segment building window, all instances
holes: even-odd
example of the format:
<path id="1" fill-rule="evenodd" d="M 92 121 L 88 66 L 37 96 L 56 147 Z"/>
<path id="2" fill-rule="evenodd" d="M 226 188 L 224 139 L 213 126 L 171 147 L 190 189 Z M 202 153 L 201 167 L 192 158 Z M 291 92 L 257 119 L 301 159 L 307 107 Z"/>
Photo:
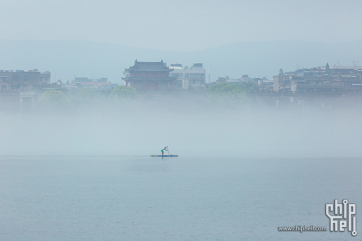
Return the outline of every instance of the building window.
<path id="1" fill-rule="evenodd" d="M 28 81 L 28 78 L 24 78 L 23 81 Z"/>
<path id="2" fill-rule="evenodd" d="M 6 90 L 6 85 L 1 85 L 1 90 Z"/>

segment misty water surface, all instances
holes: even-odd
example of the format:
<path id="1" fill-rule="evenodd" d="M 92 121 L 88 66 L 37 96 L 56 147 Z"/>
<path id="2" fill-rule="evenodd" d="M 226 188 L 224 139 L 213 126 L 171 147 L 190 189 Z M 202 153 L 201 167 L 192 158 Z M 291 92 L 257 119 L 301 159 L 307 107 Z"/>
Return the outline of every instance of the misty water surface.
<path id="1" fill-rule="evenodd" d="M 278 109 L 274 103 L 253 101 L 240 105 L 216 105 L 208 103 L 202 98 L 174 98 L 160 100 L 149 99 L 137 102 L 127 102 L 117 103 L 107 102 L 95 103 L 71 109 L 38 111 L 32 114 L 17 114 L 1 113 L 0 124 L 0 154 L 5 155 L 101 155 L 105 156 L 122 155 L 129 156 L 159 154 L 161 148 L 169 146 L 171 153 L 191 157 L 295 157 L 362 157 L 362 149 L 358 146 L 362 139 L 360 125 L 362 121 L 361 106 L 354 104 L 360 100 L 332 98 L 326 100 L 312 99 L 303 106 L 296 103 L 282 103 Z M 321 108 L 321 102 L 326 104 Z"/>
<path id="2" fill-rule="evenodd" d="M 109 157 L 0 157 L 0 240 L 162 240 L 343 240 L 352 239 L 351 233 L 311 232 L 277 232 L 277 226 L 311 225 L 328 227 L 329 220 L 324 213 L 325 203 L 332 203 L 334 199 L 347 199 L 353 203 L 361 203 L 362 197 L 357 188 L 362 185 L 360 177 L 361 159 L 316 159 L 294 158 L 279 159 L 275 158 L 263 159 L 239 158 L 193 158 Z M 357 228 L 361 215 L 357 211 Z"/>

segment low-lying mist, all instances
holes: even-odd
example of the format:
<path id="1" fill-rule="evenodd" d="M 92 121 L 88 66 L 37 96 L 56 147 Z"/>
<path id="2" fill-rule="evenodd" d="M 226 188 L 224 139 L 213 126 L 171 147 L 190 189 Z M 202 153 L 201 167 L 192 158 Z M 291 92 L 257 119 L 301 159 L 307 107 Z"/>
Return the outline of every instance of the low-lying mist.
<path id="1" fill-rule="evenodd" d="M 197 98 L 172 98 L 157 100 L 151 98 L 136 101 L 102 102 L 81 106 L 69 112 L 57 109 L 24 114 L 0 113 L 1 127 L 0 145 L 1 155 L 70 155 L 91 156 L 95 155 L 108 156 L 147 156 L 153 154 L 160 154 L 163 147 L 169 146 L 170 154 L 177 154 L 181 157 L 228 157 L 251 158 L 357 157 L 362 156 L 362 130 L 361 126 L 362 120 L 361 108 L 345 100 L 342 105 L 337 98 L 330 103 L 339 103 L 338 108 L 327 105 L 321 106 L 318 100 L 301 105 L 286 106 L 253 102 L 234 104 L 212 104 Z"/>

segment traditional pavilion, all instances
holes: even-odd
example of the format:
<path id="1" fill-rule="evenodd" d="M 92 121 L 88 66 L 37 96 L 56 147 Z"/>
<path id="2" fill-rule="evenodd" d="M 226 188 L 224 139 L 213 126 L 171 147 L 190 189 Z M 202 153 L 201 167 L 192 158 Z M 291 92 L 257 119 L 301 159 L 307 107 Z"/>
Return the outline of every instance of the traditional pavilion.
<path id="1" fill-rule="evenodd" d="M 161 62 L 138 62 L 136 59 L 134 66 L 132 66 L 128 69 L 125 69 L 126 77 L 122 79 L 126 82 L 126 86 L 131 86 L 139 90 L 165 90 L 172 89 L 172 84 L 175 79 L 169 76 L 169 74 L 172 70 L 161 60 Z"/>

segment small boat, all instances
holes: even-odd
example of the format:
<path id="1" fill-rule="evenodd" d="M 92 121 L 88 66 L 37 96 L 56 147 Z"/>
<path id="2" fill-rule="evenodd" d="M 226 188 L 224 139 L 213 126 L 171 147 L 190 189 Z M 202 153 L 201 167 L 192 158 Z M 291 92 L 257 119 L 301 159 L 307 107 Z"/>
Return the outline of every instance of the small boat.
<path id="1" fill-rule="evenodd" d="M 168 146 L 167 146 L 165 147 L 161 150 L 162 154 L 165 150 L 166 151 L 169 153 L 166 155 L 150 155 L 150 157 L 178 157 L 178 155 L 173 155 L 171 154 L 170 156 Z"/>
<path id="2" fill-rule="evenodd" d="M 160 155 L 150 155 L 150 157 L 178 157 L 178 155 L 174 155 L 170 154 L 172 155 L 162 155 L 164 156 Z"/>

